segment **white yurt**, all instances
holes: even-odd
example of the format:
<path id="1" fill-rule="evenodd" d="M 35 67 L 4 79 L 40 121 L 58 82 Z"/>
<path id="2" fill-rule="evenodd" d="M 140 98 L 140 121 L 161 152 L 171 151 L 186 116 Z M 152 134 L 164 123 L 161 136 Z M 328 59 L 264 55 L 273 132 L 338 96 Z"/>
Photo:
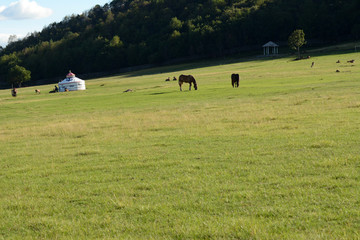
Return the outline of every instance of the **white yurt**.
<path id="1" fill-rule="evenodd" d="M 59 82 L 59 92 L 65 92 L 66 90 L 71 91 L 86 90 L 85 81 L 81 79 L 76 77 L 75 74 L 70 71 L 69 72 L 66 76 L 66 77 L 63 81 Z"/>

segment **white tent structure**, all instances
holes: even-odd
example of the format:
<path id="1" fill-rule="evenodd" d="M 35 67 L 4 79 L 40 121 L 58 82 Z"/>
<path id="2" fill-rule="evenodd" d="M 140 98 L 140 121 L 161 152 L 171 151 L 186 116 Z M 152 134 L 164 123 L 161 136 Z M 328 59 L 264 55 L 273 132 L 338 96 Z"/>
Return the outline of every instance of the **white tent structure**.
<path id="1" fill-rule="evenodd" d="M 76 77 L 75 74 L 70 71 L 66 76 L 66 77 L 63 81 L 59 82 L 59 92 L 65 92 L 66 90 L 71 91 L 86 90 L 85 81 L 81 79 Z"/>
<path id="2" fill-rule="evenodd" d="M 269 41 L 269 42 L 263 45 L 262 48 L 263 46 L 264 55 L 274 55 L 278 54 L 278 47 L 280 46 L 275 43 L 271 41 Z"/>

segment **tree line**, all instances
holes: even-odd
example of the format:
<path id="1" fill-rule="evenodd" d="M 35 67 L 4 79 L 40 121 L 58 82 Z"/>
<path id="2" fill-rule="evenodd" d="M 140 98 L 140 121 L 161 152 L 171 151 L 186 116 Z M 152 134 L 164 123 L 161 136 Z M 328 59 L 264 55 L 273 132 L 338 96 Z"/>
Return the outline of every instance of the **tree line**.
<path id="1" fill-rule="evenodd" d="M 50 78 L 64 75 L 70 69 L 77 73 L 85 73 L 109 71 L 130 66 L 161 63 L 180 58 L 198 56 L 221 56 L 230 51 L 235 51 L 249 45 L 260 45 L 270 40 L 285 42 L 295 29 L 303 29 L 308 39 L 314 39 L 325 42 L 356 40 L 360 39 L 360 16 L 356 13 L 360 8 L 360 1 L 356 0 L 232 0 L 195 0 L 190 2 L 183 0 L 114 0 L 103 6 L 97 5 L 82 14 L 67 16 L 60 22 L 50 24 L 41 31 L 30 33 L 23 39 L 10 42 L 0 53 L 0 81 L 4 82 L 7 78 L 10 69 L 16 66 L 20 66 L 30 71 L 32 80 Z"/>

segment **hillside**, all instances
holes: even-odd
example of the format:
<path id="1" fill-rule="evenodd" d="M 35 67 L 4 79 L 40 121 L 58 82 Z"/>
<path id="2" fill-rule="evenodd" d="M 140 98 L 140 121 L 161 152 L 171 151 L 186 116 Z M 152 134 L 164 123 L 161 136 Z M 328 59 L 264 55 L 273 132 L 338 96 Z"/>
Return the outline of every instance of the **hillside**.
<path id="1" fill-rule="evenodd" d="M 360 33 L 360 19 L 357 13 L 360 8 L 360 3 L 356 0 L 341 1 L 337 0 L 297 0 L 293 1 L 279 0 L 236 0 L 232 1 L 218 0 L 199 0 L 190 2 L 182 0 L 164 0 L 160 1 L 150 0 L 115 0 L 103 6 L 98 5 L 81 15 L 66 16 L 61 22 L 51 24 L 39 32 L 30 33 L 26 38 L 9 44 L 1 53 L 0 66 L 0 81 L 4 81 L 10 64 L 18 64 L 31 71 L 33 80 L 46 79 L 61 76 L 70 69 L 80 74 L 85 73 L 110 71 L 126 67 L 147 64 L 155 64 L 167 62 L 176 59 L 198 56 L 215 57 L 237 53 L 242 50 L 248 50 L 254 47 L 258 48 L 264 43 L 270 40 L 281 42 L 286 42 L 291 32 L 298 28 L 303 29 L 309 42 L 315 40 L 319 43 L 339 42 L 359 39 Z"/>

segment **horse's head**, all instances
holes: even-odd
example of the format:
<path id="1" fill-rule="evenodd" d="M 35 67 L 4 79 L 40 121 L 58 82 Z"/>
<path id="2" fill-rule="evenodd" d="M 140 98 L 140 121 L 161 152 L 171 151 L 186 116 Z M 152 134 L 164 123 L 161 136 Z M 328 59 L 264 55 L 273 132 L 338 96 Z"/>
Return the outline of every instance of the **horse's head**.
<path id="1" fill-rule="evenodd" d="M 197 90 L 197 85 L 195 81 L 194 84 L 194 89 Z"/>

